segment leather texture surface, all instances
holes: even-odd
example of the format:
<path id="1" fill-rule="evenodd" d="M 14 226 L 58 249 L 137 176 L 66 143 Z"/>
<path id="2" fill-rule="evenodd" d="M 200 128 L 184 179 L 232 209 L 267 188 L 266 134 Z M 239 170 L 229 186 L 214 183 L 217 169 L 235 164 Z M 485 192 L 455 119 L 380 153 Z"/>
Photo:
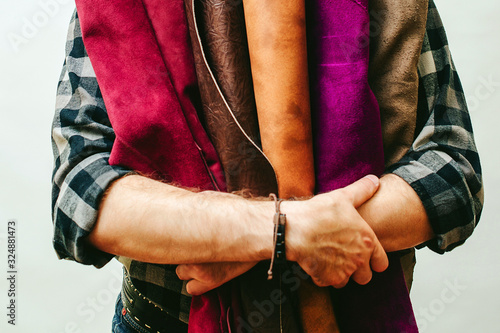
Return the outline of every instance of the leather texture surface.
<path id="1" fill-rule="evenodd" d="M 312 137 L 306 33 L 305 4 L 304 0 L 279 0 L 273 1 L 243 0 L 251 65 L 263 150 L 272 163 L 277 175 L 279 196 L 284 199 L 292 197 L 309 197 L 314 195 L 315 177 Z M 301 328 L 303 332 L 336 332 L 338 329 L 328 288 L 319 288 L 308 279 L 301 281 L 297 291 Z"/>
<path id="2" fill-rule="evenodd" d="M 270 193 L 277 191 L 277 182 L 273 167 L 261 150 L 258 132 L 258 126 L 247 52 L 242 44 L 247 44 L 244 26 L 238 25 L 236 20 L 242 16 L 241 9 L 227 5 L 223 2 L 186 0 L 189 26 L 195 59 L 196 68 L 202 100 L 202 116 L 209 134 L 222 162 L 228 191 L 247 190 L 252 194 L 266 196 Z M 202 35 L 207 43 L 206 48 L 203 44 Z"/>
<path id="3" fill-rule="evenodd" d="M 317 0 L 306 2 L 307 6 L 309 59 L 311 83 L 311 102 L 315 153 L 314 154 L 316 169 L 316 190 L 320 193 L 334 190 L 345 186 L 368 174 L 381 175 L 384 171 L 384 157 L 380 113 L 376 99 L 368 83 L 369 51 L 369 19 L 368 0 Z M 416 332 L 417 328 L 401 265 L 397 254 L 389 254 L 389 268 L 382 273 L 374 273 L 371 281 L 366 286 L 361 286 L 351 280 L 344 288 L 331 290 L 337 301 L 335 308 L 341 332 Z"/>
<path id="4" fill-rule="evenodd" d="M 278 189 L 275 171 L 261 149 L 257 111 L 255 101 L 245 25 L 245 19 L 241 3 L 231 6 L 226 1 L 216 0 L 191 1 L 186 1 L 188 18 L 203 106 L 202 117 L 206 121 L 207 130 L 221 158 L 229 191 L 245 190 L 256 196 L 267 196 L 271 193 L 278 193 Z M 233 330 L 244 329 L 249 327 L 255 332 L 274 332 L 280 330 L 280 311 L 269 311 L 264 322 L 256 322 L 248 315 L 256 310 L 255 304 L 262 304 L 269 301 L 269 296 L 274 290 L 279 289 L 279 280 L 266 281 L 267 263 L 261 263 L 248 272 L 231 283 L 232 299 L 240 302 L 240 312 L 229 316 L 220 310 L 221 323 L 230 323 Z M 200 296 L 192 304 L 190 321 L 201 325 L 190 325 L 190 332 L 207 332 L 219 323 L 219 318 L 214 315 L 215 322 L 207 323 L 210 308 L 222 307 L 232 303 L 228 300 L 227 285 L 224 290 L 219 290 L 216 298 L 213 294 Z M 293 305 L 290 298 L 281 304 L 282 313 L 289 319 L 282 323 L 286 332 L 299 332 L 293 314 Z M 236 312 L 236 306 L 232 306 L 232 311 Z"/>
<path id="5" fill-rule="evenodd" d="M 263 149 L 273 165 L 277 176 L 279 197 L 286 199 L 296 196 L 312 196 L 314 192 L 314 168 L 308 74 L 306 33 L 305 4 L 303 0 L 277 0 L 271 1 L 243 0 L 254 90 Z"/>
<path id="6" fill-rule="evenodd" d="M 200 100 L 184 8 L 182 0 L 171 0 L 165 10 L 154 10 L 153 17 L 149 17 L 146 8 L 157 5 L 156 1 L 125 0 L 121 1 L 97 1 L 77 0 L 76 4 L 81 24 L 83 40 L 92 63 L 116 137 L 111 154 L 110 163 L 124 166 L 164 181 L 174 181 L 181 186 L 225 190 L 224 177 L 218 156 L 198 117 L 195 104 Z M 156 36 L 150 23 L 151 18 L 155 21 L 155 29 L 165 33 L 161 36 Z M 141 126 L 130 126 L 130 124 L 141 124 Z M 180 29 L 170 29 L 173 25 Z"/>
<path id="7" fill-rule="evenodd" d="M 369 83 L 379 103 L 381 118 L 384 148 L 385 162 L 387 166 L 397 162 L 408 150 L 414 140 L 418 98 L 418 77 L 417 68 L 425 32 L 428 4 L 428 0 L 412 0 L 403 2 L 396 0 L 369 0 L 370 16 L 370 52 Z"/>

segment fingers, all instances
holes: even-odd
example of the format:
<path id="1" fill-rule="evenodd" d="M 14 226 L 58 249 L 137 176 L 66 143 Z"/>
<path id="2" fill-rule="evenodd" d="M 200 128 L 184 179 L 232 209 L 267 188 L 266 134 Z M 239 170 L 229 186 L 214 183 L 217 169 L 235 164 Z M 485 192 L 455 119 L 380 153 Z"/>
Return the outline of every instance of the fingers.
<path id="1" fill-rule="evenodd" d="M 370 264 L 373 271 L 380 272 L 382 272 L 386 270 L 389 264 L 388 258 L 386 253 L 381 244 L 378 240 L 379 239 L 375 238 L 376 243 L 375 246 L 372 256 L 370 260 Z"/>
<path id="2" fill-rule="evenodd" d="M 334 260 L 330 264 L 317 266 L 316 269 L 308 270 L 309 266 L 304 264 L 305 271 L 309 273 L 314 283 L 321 287 L 332 286 L 335 288 L 342 288 L 348 283 L 350 279 L 361 285 L 365 285 L 369 283 L 373 276 L 373 272 L 383 272 L 388 266 L 388 259 L 385 251 L 374 234 L 372 238 L 370 235 L 363 237 L 362 242 L 365 249 L 360 251 L 354 256 L 344 258 L 348 260 Z"/>
<path id="3" fill-rule="evenodd" d="M 193 295 L 199 295 L 216 288 L 228 281 L 244 273 L 255 266 L 256 262 L 227 262 L 223 263 L 191 264 L 184 264 L 177 266 L 176 273 L 179 279 L 189 281 L 186 286 L 187 292 Z"/>
<path id="4" fill-rule="evenodd" d="M 357 283 L 361 285 L 364 285 L 370 282 L 372 278 L 372 271 L 370 267 L 370 262 L 368 261 L 363 265 L 355 272 L 354 273 L 351 278 Z"/>
<path id="5" fill-rule="evenodd" d="M 182 265 L 178 265 L 176 269 L 176 273 L 179 279 L 182 280 L 189 280 L 194 278 L 193 272 L 192 271 L 189 266 L 191 265 L 184 264 Z"/>
<path id="6" fill-rule="evenodd" d="M 384 271 L 388 265 L 387 256 L 375 234 L 368 224 L 359 214 L 356 209 L 371 198 L 377 191 L 380 185 L 379 179 L 375 176 L 369 175 L 345 187 L 332 192 L 319 195 L 317 197 L 324 195 L 327 200 L 317 199 L 320 209 L 325 209 L 325 202 L 331 209 L 331 214 L 325 214 L 320 221 L 309 225 L 309 232 L 317 237 L 306 237 L 297 258 L 299 264 L 313 279 L 318 286 L 330 285 L 336 288 L 344 287 L 350 279 L 362 285 L 369 283 L 372 279 L 373 271 L 380 272 Z M 318 260 L 319 269 L 314 270 L 309 268 L 302 258 L 309 256 Z M 317 255 L 322 253 L 328 253 L 328 255 Z M 314 228 L 320 224 L 321 228 Z M 335 204 L 330 204 L 333 199 Z"/>
<path id="7" fill-rule="evenodd" d="M 185 280 L 189 282 L 186 285 L 186 291 L 191 295 L 197 296 L 205 293 L 219 286 L 213 281 L 202 281 L 195 279 L 199 272 L 199 268 L 198 270 L 194 265 L 190 265 L 184 264 L 186 265 L 179 265 L 176 269 L 176 273 L 180 280 Z"/>
<path id="8" fill-rule="evenodd" d="M 346 279 L 344 280 L 340 283 L 332 285 L 332 287 L 335 287 L 333 288 L 339 289 L 345 287 L 349 281 L 349 279 Z"/>
<path id="9" fill-rule="evenodd" d="M 186 290 L 188 294 L 195 296 L 201 295 L 215 288 L 197 280 L 190 280 L 186 285 Z"/>
<path id="10" fill-rule="evenodd" d="M 342 189 L 347 192 L 351 195 L 353 202 L 352 202 L 354 207 L 357 208 L 367 201 L 375 194 L 379 187 L 379 178 L 373 175 L 368 175 Z"/>
<path id="11" fill-rule="evenodd" d="M 228 264 L 222 262 L 220 265 L 220 269 L 217 269 L 216 264 L 185 264 L 177 266 L 176 271 L 177 276 L 182 280 L 189 281 L 186 285 L 186 291 L 192 295 L 200 295 L 218 287 L 225 282 L 225 274 L 221 274 L 221 270 Z"/>
<path id="12" fill-rule="evenodd" d="M 371 256 L 367 257 L 367 259 L 362 261 L 361 265 L 359 265 L 356 271 L 352 274 L 351 278 L 357 283 L 361 285 L 365 285 L 371 281 L 373 275 L 372 271 L 379 272 L 383 272 L 388 266 L 388 258 L 386 253 L 378 239 L 373 234 L 373 238 L 364 239 L 367 244 L 373 244 L 373 251 L 371 252 Z"/>

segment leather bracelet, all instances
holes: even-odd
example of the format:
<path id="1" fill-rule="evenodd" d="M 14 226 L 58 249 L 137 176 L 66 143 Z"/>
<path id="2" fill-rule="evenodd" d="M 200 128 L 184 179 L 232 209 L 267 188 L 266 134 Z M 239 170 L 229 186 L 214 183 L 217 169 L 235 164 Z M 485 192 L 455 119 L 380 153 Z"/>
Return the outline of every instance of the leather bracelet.
<path id="1" fill-rule="evenodd" d="M 271 259 L 270 267 L 268 271 L 268 280 L 272 279 L 273 275 L 273 268 L 275 263 L 280 266 L 286 264 L 285 238 L 286 214 L 281 214 L 280 209 L 280 205 L 283 199 L 278 199 L 274 193 L 269 194 L 274 200 L 276 206 L 276 210 L 273 221 L 274 222 L 273 245 L 273 255 Z"/>

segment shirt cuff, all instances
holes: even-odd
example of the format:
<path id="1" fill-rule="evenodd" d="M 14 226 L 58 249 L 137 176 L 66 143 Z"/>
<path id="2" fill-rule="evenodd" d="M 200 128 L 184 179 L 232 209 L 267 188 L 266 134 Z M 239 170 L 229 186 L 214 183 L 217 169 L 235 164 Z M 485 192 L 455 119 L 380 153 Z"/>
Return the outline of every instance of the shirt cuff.
<path id="1" fill-rule="evenodd" d="M 408 154 L 386 171 L 394 173 L 406 181 L 415 191 L 421 200 L 425 209 L 435 236 L 434 238 L 416 247 L 418 248 L 427 247 L 436 252 L 442 254 L 464 243 L 467 238 L 472 234 L 478 217 L 475 212 L 475 197 L 471 194 L 463 173 L 459 166 L 450 158 L 431 150 L 420 153 Z"/>
<path id="2" fill-rule="evenodd" d="M 101 153 L 89 157 L 82 161 L 68 173 L 61 186 L 54 185 L 54 222 L 54 231 L 53 246 L 59 258 L 72 260 L 87 265 L 93 265 L 98 268 L 102 267 L 114 257 L 114 255 L 98 250 L 85 240 L 93 228 L 97 220 L 99 205 L 106 190 L 112 182 L 126 175 L 135 173 L 133 171 L 117 166 L 112 166 L 108 164 L 109 153 Z"/>

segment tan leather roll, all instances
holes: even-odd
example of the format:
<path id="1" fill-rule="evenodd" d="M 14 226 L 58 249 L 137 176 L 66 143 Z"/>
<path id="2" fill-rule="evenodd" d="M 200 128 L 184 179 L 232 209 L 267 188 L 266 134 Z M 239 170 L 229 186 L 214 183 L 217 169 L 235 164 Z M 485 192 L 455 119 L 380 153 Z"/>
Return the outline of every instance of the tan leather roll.
<path id="1" fill-rule="evenodd" d="M 274 170 L 261 148 L 257 115 L 255 103 L 242 4 L 223 0 L 185 0 L 186 9 L 195 59 L 196 68 L 203 107 L 200 114 L 219 155 L 224 169 L 228 191 L 246 190 L 244 192 L 257 196 L 267 196 L 271 193 L 278 193 L 278 188 Z M 266 320 L 261 323 L 253 321 L 252 313 L 262 313 L 260 305 L 269 303 L 274 291 L 280 288 L 278 278 L 270 281 L 265 280 L 269 263 L 262 262 L 248 272 L 239 277 L 235 283 L 240 284 L 241 321 L 234 323 L 244 330 L 250 326 L 255 333 L 279 332 L 280 328 L 289 333 L 300 333 L 299 325 L 295 319 L 292 298 L 284 298 L 277 312 L 272 302 L 272 310 L 265 311 Z M 281 314 L 286 320 L 280 321 Z"/>
<path id="2" fill-rule="evenodd" d="M 314 190 L 314 169 L 309 92 L 304 0 L 275 0 L 271 1 L 251 0 L 243 1 L 254 89 L 263 151 L 270 160 L 277 174 L 279 197 L 284 198 L 313 195 Z"/>
<path id="3" fill-rule="evenodd" d="M 305 0 L 276 0 L 272 1 L 243 0 L 254 89 L 263 151 L 272 163 L 277 176 L 279 196 L 283 198 L 310 196 L 314 194 L 315 175 L 314 170 L 308 72 L 305 16 Z M 325 288 L 319 288 L 309 280 L 303 280 L 298 290 L 299 308 L 303 332 L 337 332 L 338 330 L 329 291 Z"/>
<path id="4" fill-rule="evenodd" d="M 414 139 L 415 132 L 418 97 L 418 78 L 417 67 L 424 37 L 427 17 L 428 0 L 412 0 L 408 1 L 388 0 L 370 0 L 369 5 L 371 22 L 369 78 L 370 85 L 378 101 L 380 107 L 385 159 L 386 167 L 398 161 L 409 149 Z"/>

